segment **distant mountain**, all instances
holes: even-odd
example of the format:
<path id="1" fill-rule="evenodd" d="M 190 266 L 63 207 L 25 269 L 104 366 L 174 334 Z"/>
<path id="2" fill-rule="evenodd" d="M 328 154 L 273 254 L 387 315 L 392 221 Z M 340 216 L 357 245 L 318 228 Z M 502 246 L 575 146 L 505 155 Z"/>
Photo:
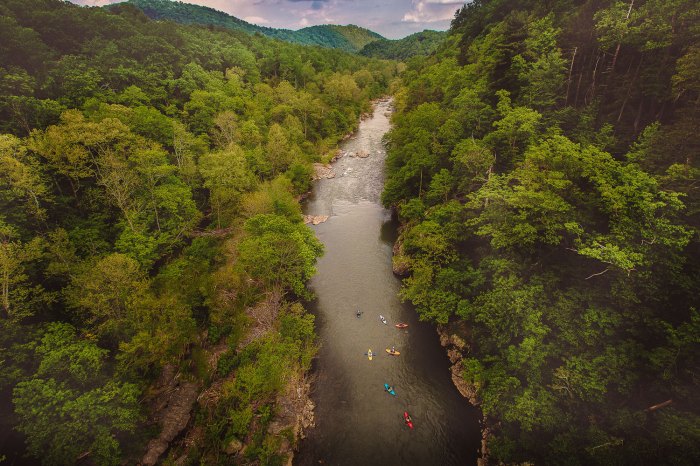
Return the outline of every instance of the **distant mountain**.
<path id="1" fill-rule="evenodd" d="M 386 59 L 393 59 L 404 60 L 417 55 L 428 55 L 435 51 L 443 40 L 447 37 L 447 33 L 429 30 L 425 30 L 397 40 L 382 39 L 369 43 L 362 48 L 359 53 L 365 56 Z"/>
<path id="2" fill-rule="evenodd" d="M 287 29 L 278 29 L 255 25 L 247 22 L 223 12 L 207 7 L 169 0 L 129 0 L 124 2 L 135 6 L 143 11 L 149 18 L 157 20 L 168 20 L 183 24 L 195 24 L 220 27 L 244 31 L 251 34 L 259 33 L 271 37 L 289 42 L 307 45 L 317 45 L 330 48 L 336 48 L 351 52 L 358 52 L 365 46 L 374 41 L 387 39 L 372 31 L 353 25 L 342 26 L 334 25 L 323 25 L 307 27 L 296 31 Z"/>

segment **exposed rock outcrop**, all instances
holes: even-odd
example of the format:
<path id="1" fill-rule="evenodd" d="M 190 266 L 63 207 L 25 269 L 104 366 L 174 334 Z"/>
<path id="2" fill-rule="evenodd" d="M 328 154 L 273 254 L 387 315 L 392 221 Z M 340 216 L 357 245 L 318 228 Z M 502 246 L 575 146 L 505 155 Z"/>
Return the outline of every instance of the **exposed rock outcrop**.
<path id="1" fill-rule="evenodd" d="M 234 437 L 227 443 L 224 449 L 224 453 L 228 455 L 235 455 L 242 451 L 245 445 L 238 439 Z"/>
<path id="2" fill-rule="evenodd" d="M 304 215 L 303 218 L 303 222 L 306 224 L 319 225 L 317 224 L 323 223 L 328 220 L 329 216 L 327 215 Z"/>
<path id="3" fill-rule="evenodd" d="M 395 243 L 392 250 L 393 254 L 392 259 L 392 270 L 395 275 L 399 277 L 407 277 L 410 272 L 410 261 L 408 257 L 404 253 L 403 247 L 403 243 L 400 238 Z"/>
<path id="4" fill-rule="evenodd" d="M 314 172 L 312 178 L 313 180 L 324 179 L 331 179 L 336 176 L 331 165 L 330 164 L 314 163 L 313 168 Z"/>
<path id="5" fill-rule="evenodd" d="M 190 420 L 191 412 L 199 392 L 198 385 L 193 382 L 180 380 L 173 366 L 166 366 L 157 387 L 158 391 L 154 397 L 153 409 L 154 415 L 153 420 L 161 425 L 161 431 L 158 437 L 149 442 L 144 456 L 140 462 L 144 465 L 155 465 L 162 454 L 166 452 L 172 442 L 186 427 Z"/>
<path id="6" fill-rule="evenodd" d="M 480 406 L 479 391 L 479 386 L 464 379 L 463 374 L 463 360 L 470 350 L 468 343 L 467 344 L 469 332 L 465 325 L 461 323 L 454 323 L 446 325 L 438 325 L 437 330 L 441 344 L 447 351 L 448 358 L 452 364 L 450 368 L 453 383 L 463 397 L 465 397 L 473 406 Z M 484 416 L 482 423 L 482 436 L 480 456 L 477 462 L 478 466 L 487 466 L 489 462 L 489 458 L 488 441 L 491 435 L 491 430 L 489 420 Z"/>
<path id="7" fill-rule="evenodd" d="M 290 379 L 285 391 L 277 396 L 275 405 L 277 414 L 268 427 L 268 433 L 278 436 L 286 429 L 291 433 L 291 438 L 296 440 L 305 438 L 304 430 L 314 427 L 314 413 L 315 405 L 310 397 L 311 382 L 306 374 L 299 372 Z M 292 466 L 293 455 L 296 445 L 291 443 L 286 438 L 281 442 L 278 452 L 288 456 L 288 466 Z"/>
<path id="8" fill-rule="evenodd" d="M 360 150 L 356 152 L 346 152 L 345 155 L 346 155 L 353 158 L 357 157 L 358 158 L 366 158 L 370 156 L 370 153 L 364 150 Z"/>

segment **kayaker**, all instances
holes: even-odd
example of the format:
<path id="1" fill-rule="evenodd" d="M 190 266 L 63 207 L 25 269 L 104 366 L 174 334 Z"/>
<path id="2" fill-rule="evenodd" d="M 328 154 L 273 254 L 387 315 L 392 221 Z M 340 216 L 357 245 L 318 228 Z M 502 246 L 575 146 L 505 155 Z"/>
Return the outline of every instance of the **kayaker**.
<path id="1" fill-rule="evenodd" d="M 395 350 L 395 346 L 392 346 L 391 351 L 391 353 L 395 353 L 396 352 Z"/>

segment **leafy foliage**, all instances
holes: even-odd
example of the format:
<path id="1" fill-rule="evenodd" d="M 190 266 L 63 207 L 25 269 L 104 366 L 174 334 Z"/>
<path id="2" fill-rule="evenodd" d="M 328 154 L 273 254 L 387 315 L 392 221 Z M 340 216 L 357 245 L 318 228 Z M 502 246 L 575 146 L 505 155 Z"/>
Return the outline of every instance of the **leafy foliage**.
<path id="1" fill-rule="evenodd" d="M 376 40 L 365 45 L 359 52 L 363 56 L 387 59 L 406 60 L 414 56 L 426 56 L 435 52 L 447 35 L 439 31 L 426 30 L 421 32 L 415 33 L 401 39 L 394 40 L 382 39 Z"/>
<path id="2" fill-rule="evenodd" d="M 314 353 L 313 321 L 293 299 L 309 296 L 305 286 L 323 249 L 301 220 L 298 196 L 309 189 L 313 163 L 325 157 L 370 107 L 370 100 L 383 94 L 397 71 L 397 65 L 326 48 L 300 46 L 235 30 L 150 20 L 134 3 L 222 19 L 210 10 L 173 2 L 128 2 L 104 8 L 85 8 L 58 0 L 7 0 L 0 7 L 0 359 L 2 389 L 12 389 L 14 413 L 3 426 L 15 426 L 25 436 L 29 452 L 47 464 L 72 464 L 84 458 L 95 464 L 137 463 L 155 429 L 144 426 L 142 412 L 161 405 L 155 381 L 172 373 L 204 390 L 225 386 L 233 390 L 222 406 L 199 405 L 212 436 L 189 452 L 195 462 L 216 464 L 225 438 L 250 431 L 248 460 L 280 461 L 281 438 L 266 431 L 276 415 L 276 397 L 303 376 Z M 376 36 L 356 27 L 324 27 L 299 36 L 355 50 Z M 256 329 L 245 311 L 270 304 L 266 328 Z M 219 345 L 229 344 L 230 352 L 214 370 Z M 237 383 L 226 385 L 229 375 Z"/>
<path id="3" fill-rule="evenodd" d="M 410 273 L 400 294 L 415 303 L 421 319 L 444 323 L 459 321 L 469 330 L 470 351 L 463 363 L 463 378 L 475 387 L 493 435 L 487 441 L 493 460 L 507 463 L 580 464 L 695 464 L 698 460 L 698 370 L 700 361 L 686 352 L 692 347 L 697 353 L 698 263 L 697 164 L 692 126 L 698 124 L 698 104 L 693 63 L 700 35 L 690 24 L 700 13 L 693 2 L 619 2 L 605 3 L 509 1 L 471 1 L 458 12 L 447 40 L 434 56 L 410 61 L 396 98 L 398 111 L 389 141 L 384 204 L 396 206 L 404 224 L 400 239 Z"/>

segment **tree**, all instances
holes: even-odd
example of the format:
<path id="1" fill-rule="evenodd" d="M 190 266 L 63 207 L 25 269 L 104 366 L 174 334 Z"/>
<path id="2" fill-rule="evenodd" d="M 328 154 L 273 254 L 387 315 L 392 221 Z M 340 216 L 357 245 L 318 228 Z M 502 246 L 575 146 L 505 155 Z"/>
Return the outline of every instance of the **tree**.
<path id="1" fill-rule="evenodd" d="M 253 185 L 253 181 L 246 167 L 245 154 L 241 148 L 234 144 L 230 144 L 226 149 L 206 154 L 200 157 L 199 168 L 204 180 L 204 187 L 209 189 L 210 204 L 216 215 L 217 226 L 221 229 L 222 219 L 226 222 L 230 221 L 236 213 L 241 194 L 246 191 Z"/>
<path id="2" fill-rule="evenodd" d="M 248 219 L 243 226 L 248 236 L 239 244 L 239 258 L 238 265 L 242 271 L 262 283 L 266 288 L 277 287 L 301 297 L 309 296 L 309 292 L 305 289 L 305 284 L 315 272 L 314 262 L 323 253 L 323 246 L 315 237 L 310 229 L 300 222 L 293 222 L 284 217 L 271 214 L 261 214 Z"/>
<path id="3" fill-rule="evenodd" d="M 123 254 L 113 253 L 93 263 L 85 263 L 74 277 L 66 293 L 67 302 L 72 308 L 79 312 L 78 317 L 85 322 L 88 329 L 98 337 L 113 341 L 121 341 L 133 333 L 134 319 L 138 304 L 147 292 L 148 282 L 137 261 Z"/>
<path id="4" fill-rule="evenodd" d="M 513 66 L 518 72 L 518 76 L 522 83 L 521 94 L 522 103 L 529 107 L 536 109 L 546 109 L 553 108 L 556 103 L 561 100 L 566 66 L 565 61 L 557 45 L 557 36 L 561 33 L 553 25 L 554 16 L 550 14 L 544 18 L 531 22 L 528 26 L 528 38 L 524 41 L 525 49 L 523 55 L 516 55 L 513 59 Z"/>
<path id="5" fill-rule="evenodd" d="M 4 207 L 3 211 L 7 216 L 18 201 L 22 202 L 25 208 L 34 218 L 41 219 L 45 217 L 45 209 L 42 204 L 48 196 L 48 192 L 38 165 L 35 160 L 31 159 L 28 155 L 26 146 L 16 137 L 9 135 L 0 135 L 0 181 L 3 185 L 0 189 L 0 201 Z"/>
<path id="6" fill-rule="evenodd" d="M 184 304 L 178 296 L 172 295 L 165 295 L 157 298 L 147 295 L 140 300 L 135 307 L 131 324 L 135 330 L 134 336 L 128 341 L 120 342 L 118 359 L 121 364 L 121 368 L 125 370 L 134 370 L 140 373 L 146 373 L 170 363 L 176 363 L 183 358 L 196 333 L 196 325 L 189 307 Z"/>
<path id="7" fill-rule="evenodd" d="M 0 303 L 2 307 L 3 317 L 12 321 L 18 322 L 27 317 L 33 315 L 39 304 L 51 300 L 51 296 L 46 294 L 42 286 L 38 284 L 33 284 L 26 272 L 27 266 L 42 257 L 44 244 L 41 238 L 37 237 L 28 242 L 19 241 L 17 230 L 0 219 Z"/>
<path id="8" fill-rule="evenodd" d="M 271 125 L 268 134 L 268 138 L 265 150 L 266 159 L 271 169 L 271 174 L 273 177 L 285 171 L 294 158 L 285 130 L 280 125 L 276 124 Z"/>
<path id="9" fill-rule="evenodd" d="M 139 391 L 135 385 L 106 379 L 102 372 L 105 353 L 91 342 L 78 338 L 74 327 L 63 323 L 53 323 L 48 326 L 36 349 L 39 366 L 37 372 L 32 379 L 18 383 L 13 391 L 13 401 L 16 413 L 20 420 L 18 429 L 26 435 L 29 451 L 48 465 L 74 464 L 80 457 L 89 456 L 98 464 L 113 465 L 120 464 L 119 443 L 115 437 L 116 433 L 133 431 L 140 417 L 138 406 Z"/>

